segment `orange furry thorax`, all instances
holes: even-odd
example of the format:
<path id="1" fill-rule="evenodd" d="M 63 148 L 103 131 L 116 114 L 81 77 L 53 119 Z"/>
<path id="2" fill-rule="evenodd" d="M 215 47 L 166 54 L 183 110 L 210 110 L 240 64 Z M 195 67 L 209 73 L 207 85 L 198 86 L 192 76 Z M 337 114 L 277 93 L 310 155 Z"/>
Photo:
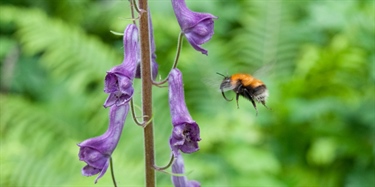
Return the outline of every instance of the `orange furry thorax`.
<path id="1" fill-rule="evenodd" d="M 241 82 L 243 86 L 250 86 L 254 88 L 264 84 L 263 82 L 253 77 L 253 76 L 249 74 L 237 73 L 239 74 L 234 74 L 230 77 L 232 85 L 233 84 L 238 84 L 238 82 Z"/>

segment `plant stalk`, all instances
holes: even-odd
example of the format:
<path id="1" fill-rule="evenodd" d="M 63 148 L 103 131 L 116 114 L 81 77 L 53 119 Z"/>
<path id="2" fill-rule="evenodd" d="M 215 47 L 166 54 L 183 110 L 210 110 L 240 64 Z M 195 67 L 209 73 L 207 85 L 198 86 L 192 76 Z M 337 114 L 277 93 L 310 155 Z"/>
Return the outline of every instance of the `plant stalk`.
<path id="1" fill-rule="evenodd" d="M 143 121 L 150 121 L 148 125 L 144 129 L 144 137 L 145 159 L 145 178 L 147 187 L 155 187 L 155 171 L 153 168 L 155 162 L 154 159 L 154 146 L 153 127 L 153 123 L 150 119 L 152 115 L 152 94 L 151 65 L 150 42 L 149 32 L 148 17 L 148 4 L 147 0 L 139 0 L 139 8 L 146 11 L 141 11 L 140 20 L 139 19 L 140 35 L 141 59 L 141 67 L 142 89 L 142 108 L 144 117 Z"/>

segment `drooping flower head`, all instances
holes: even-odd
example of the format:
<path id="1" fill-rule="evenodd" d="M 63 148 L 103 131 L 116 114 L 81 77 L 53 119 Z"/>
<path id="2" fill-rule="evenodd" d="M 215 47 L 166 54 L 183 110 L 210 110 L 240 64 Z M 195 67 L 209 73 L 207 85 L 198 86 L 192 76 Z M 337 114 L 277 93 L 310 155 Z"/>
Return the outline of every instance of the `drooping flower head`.
<path id="1" fill-rule="evenodd" d="M 189 181 L 186 176 L 172 176 L 172 181 L 175 187 L 200 187 L 200 183 L 196 181 L 192 180 Z M 184 162 L 183 158 L 181 154 L 177 154 L 179 155 L 175 155 L 175 160 L 173 164 L 172 165 L 172 172 L 175 174 L 184 174 Z"/>
<path id="2" fill-rule="evenodd" d="M 137 59 L 139 59 L 138 54 L 139 56 L 138 31 L 136 25 L 131 24 L 126 27 L 123 38 L 124 46 L 124 58 L 123 63 L 119 65 L 114 67 L 107 72 L 105 79 L 105 86 L 104 91 L 110 94 L 104 104 L 104 107 L 108 107 L 115 104 L 118 106 L 123 104 L 129 101 L 133 95 L 134 89 L 132 84 L 135 74 L 137 63 Z"/>
<path id="3" fill-rule="evenodd" d="M 78 144 L 80 148 L 79 155 L 79 159 L 87 163 L 87 164 L 82 170 L 82 175 L 87 176 L 91 176 L 100 173 L 96 179 L 95 183 L 105 174 L 109 165 L 109 160 L 113 152 L 117 145 L 120 138 L 126 117 L 129 110 L 129 104 L 127 103 L 119 106 L 113 105 L 110 109 L 109 118 L 110 116 L 109 125 L 107 130 L 103 135 L 96 137 L 88 139 Z"/>
<path id="4" fill-rule="evenodd" d="M 199 150 L 198 143 L 200 140 L 200 132 L 198 124 L 192 119 L 188 111 L 184 98 L 184 91 L 181 72 L 177 69 L 173 69 L 170 73 L 168 78 L 169 84 L 169 102 L 172 119 L 173 129 L 172 134 L 170 138 L 170 145 L 174 155 L 178 155 L 178 149 L 185 153 L 191 153 Z"/>
<path id="5" fill-rule="evenodd" d="M 149 12 L 148 16 L 149 30 L 151 31 L 149 31 L 151 51 L 151 58 L 152 78 L 154 81 L 157 76 L 158 72 L 158 64 L 156 61 L 156 57 L 157 59 L 156 52 L 155 54 L 156 49 L 153 32 L 153 28 L 151 16 L 151 13 Z M 141 74 L 140 70 L 141 68 L 140 59 L 138 59 L 138 61 L 135 78 L 141 78 Z"/>
<path id="6" fill-rule="evenodd" d="M 195 12 L 191 11 L 186 5 L 185 0 L 172 0 L 172 5 L 178 22 L 180 26 L 182 31 L 185 35 L 190 44 L 194 47 L 193 48 L 207 55 L 207 50 L 203 49 L 200 45 L 201 45 L 209 41 L 214 33 L 214 23 L 213 19 L 215 19 L 218 17 L 211 15 L 213 14 Z"/>

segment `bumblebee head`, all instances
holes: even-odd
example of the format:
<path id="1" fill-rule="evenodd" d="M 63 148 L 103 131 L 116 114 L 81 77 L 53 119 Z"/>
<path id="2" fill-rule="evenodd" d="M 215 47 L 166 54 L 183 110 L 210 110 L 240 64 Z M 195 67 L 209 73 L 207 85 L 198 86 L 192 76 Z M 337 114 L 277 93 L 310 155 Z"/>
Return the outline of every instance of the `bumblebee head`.
<path id="1" fill-rule="evenodd" d="M 230 77 L 224 75 L 219 73 L 216 74 L 223 76 L 224 78 L 220 86 L 220 89 L 225 100 L 230 101 L 233 99 L 227 99 L 224 93 L 224 91 L 229 90 L 232 88 L 231 80 Z"/>
<path id="2" fill-rule="evenodd" d="M 224 78 L 220 85 L 220 89 L 222 92 L 226 90 L 230 90 L 232 87 L 232 86 L 231 82 L 230 77 L 224 75 L 220 73 L 216 73 L 219 75 L 223 76 Z"/>
<path id="3" fill-rule="evenodd" d="M 232 88 L 232 86 L 231 82 L 230 77 L 225 77 L 222 82 L 220 86 L 220 89 L 224 91 L 224 90 L 228 90 Z"/>

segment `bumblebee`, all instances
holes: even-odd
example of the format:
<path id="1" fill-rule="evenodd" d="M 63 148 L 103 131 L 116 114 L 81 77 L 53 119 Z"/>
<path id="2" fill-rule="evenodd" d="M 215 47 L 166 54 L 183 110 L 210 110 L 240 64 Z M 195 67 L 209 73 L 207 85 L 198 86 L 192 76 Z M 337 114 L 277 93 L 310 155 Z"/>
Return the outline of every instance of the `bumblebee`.
<path id="1" fill-rule="evenodd" d="M 230 101 L 234 100 L 233 99 L 229 99 L 225 96 L 224 92 L 229 90 L 233 90 L 236 94 L 237 109 L 238 108 L 239 108 L 238 100 L 240 95 L 247 99 L 251 101 L 252 104 L 256 111 L 257 116 L 258 112 L 256 105 L 256 101 L 261 103 L 268 109 L 269 109 L 266 105 L 266 98 L 267 98 L 269 94 L 266 86 L 261 80 L 257 79 L 251 75 L 249 74 L 237 73 L 239 74 L 234 74 L 230 76 L 226 76 L 219 73 L 216 74 L 218 74 L 224 77 L 224 78 L 220 86 L 220 89 L 223 96 L 225 100 Z"/>

